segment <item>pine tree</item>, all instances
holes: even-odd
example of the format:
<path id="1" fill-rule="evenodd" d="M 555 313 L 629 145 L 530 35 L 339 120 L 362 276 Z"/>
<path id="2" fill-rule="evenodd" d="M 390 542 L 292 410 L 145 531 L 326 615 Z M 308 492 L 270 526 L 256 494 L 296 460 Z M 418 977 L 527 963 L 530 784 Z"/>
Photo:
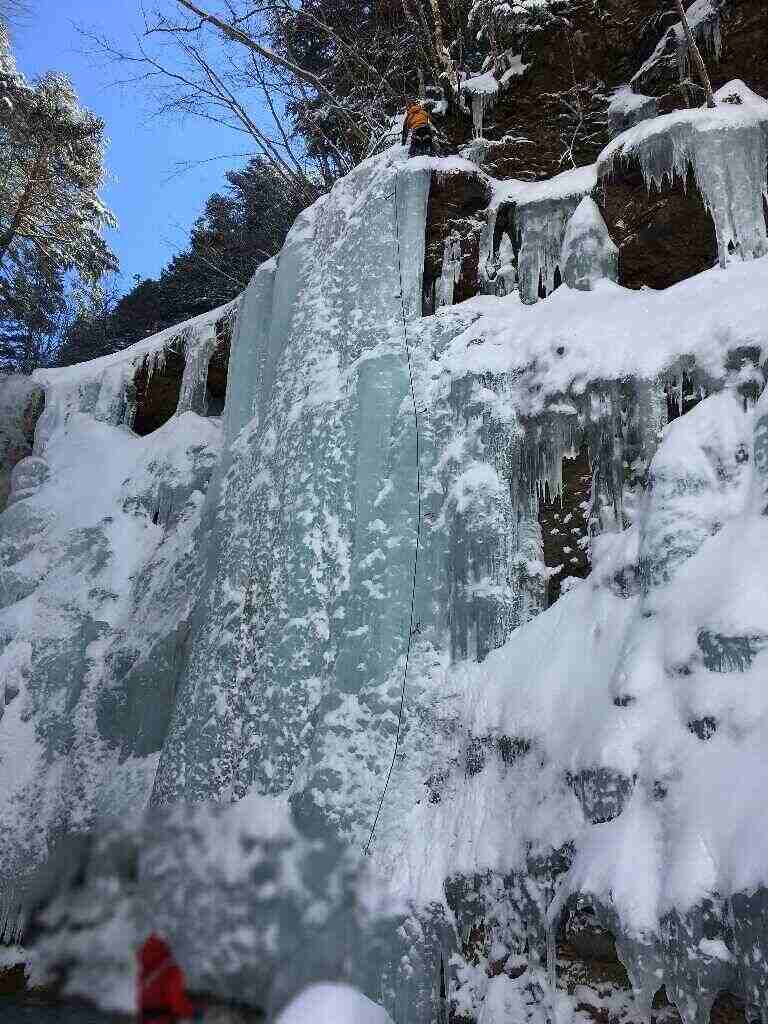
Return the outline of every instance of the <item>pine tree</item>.
<path id="1" fill-rule="evenodd" d="M 63 76 L 52 72 L 29 84 L 16 68 L 6 30 L 0 26 L 0 321 L 6 325 L 4 336 L 4 362 L 11 363 L 14 336 L 22 360 L 21 338 L 54 330 L 63 306 L 64 280 L 72 274 L 87 289 L 106 272 L 116 270 L 117 264 L 101 234 L 104 227 L 114 225 L 114 218 L 98 195 L 104 179 L 104 123 L 80 105 L 71 83 Z"/>
<path id="2" fill-rule="evenodd" d="M 157 280 L 141 279 L 123 298 L 93 303 L 81 311 L 66 333 L 58 357 L 59 365 L 68 365 L 120 350 L 147 336 L 232 300 L 244 289 L 257 266 L 279 251 L 293 222 L 305 205 L 304 193 L 290 190 L 278 173 L 265 160 L 253 159 L 244 169 L 227 172 L 227 188 L 209 197 L 203 214 L 193 226 L 188 246 L 171 260 Z"/>

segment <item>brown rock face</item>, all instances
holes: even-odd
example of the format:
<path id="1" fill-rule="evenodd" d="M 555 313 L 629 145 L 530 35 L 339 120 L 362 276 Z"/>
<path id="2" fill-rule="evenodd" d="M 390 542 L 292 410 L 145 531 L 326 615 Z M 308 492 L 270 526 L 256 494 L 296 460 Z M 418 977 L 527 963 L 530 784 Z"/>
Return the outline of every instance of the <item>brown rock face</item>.
<path id="1" fill-rule="evenodd" d="M 478 293 L 479 234 L 483 223 L 480 213 L 490 201 L 490 192 L 482 174 L 461 171 L 448 174 L 433 174 L 430 188 L 425 231 L 424 300 L 423 310 L 425 315 L 434 311 L 434 285 L 441 277 L 445 239 L 455 230 L 461 238 L 462 272 L 454 293 L 454 302 L 460 302 Z"/>
<path id="2" fill-rule="evenodd" d="M 231 321 L 227 321 L 216 324 L 217 345 L 210 359 L 207 377 L 207 402 L 209 415 L 218 415 L 223 412 L 226 394 L 226 388 L 231 340 Z"/>
<path id="3" fill-rule="evenodd" d="M 768 94 L 768 63 L 765 58 L 768 47 L 768 5 L 754 0 L 724 0 L 720 14 L 722 46 L 719 58 L 711 47 L 703 46 L 703 55 L 715 90 L 733 79 L 742 79 L 751 89 L 762 95 Z M 637 77 L 634 86 L 636 91 L 659 96 L 669 92 L 678 83 L 679 75 L 675 46 L 669 45 L 661 59 Z"/>
<path id="4" fill-rule="evenodd" d="M 182 337 L 177 337 L 169 343 L 165 350 L 163 364 L 154 368 L 150 374 L 150 363 L 146 358 L 134 378 L 136 409 L 132 429 L 142 437 L 156 430 L 169 420 L 177 411 L 185 365 L 185 349 Z M 216 324 L 217 343 L 209 361 L 206 383 L 206 406 L 208 415 L 221 415 L 224 407 L 230 350 L 232 321 L 226 318 Z M 198 411 L 203 412 L 202 399 Z"/>
<path id="5" fill-rule="evenodd" d="M 588 0 L 573 0 L 568 9 L 567 18 L 532 37 L 522 59 L 529 66 L 522 76 L 513 78 L 500 95 L 494 110 L 486 113 L 484 134 L 491 143 L 485 167 L 495 177 L 534 180 L 550 177 L 572 167 L 593 163 L 609 139 L 608 106 L 612 92 L 619 85 L 628 81 L 654 49 L 659 37 L 658 28 L 648 29 L 649 16 L 659 13 L 656 0 L 638 0 L 630 5 L 623 0 L 605 0 L 601 4 Z M 457 147 L 465 142 L 470 131 L 470 118 L 455 111 L 444 126 L 450 141 Z"/>
<path id="6" fill-rule="evenodd" d="M 563 478 L 562 499 L 548 496 L 539 499 L 539 521 L 542 531 L 545 564 L 550 568 L 562 566 L 562 572 L 548 581 L 547 605 L 551 605 L 559 598 L 563 582 L 569 578 L 584 578 L 591 572 L 587 550 L 581 545 L 587 534 L 585 510 L 590 497 L 591 471 L 586 451 L 581 451 L 575 459 L 564 459 L 562 471 Z"/>
<path id="7" fill-rule="evenodd" d="M 150 374 L 148 359 L 143 362 L 134 379 L 134 384 L 136 391 L 136 411 L 133 424 L 134 431 L 141 436 L 146 436 L 159 428 L 175 414 L 178 405 L 185 362 L 183 348 L 181 342 L 171 343 L 166 351 L 164 363 L 161 367 L 155 367 Z"/>
<path id="8" fill-rule="evenodd" d="M 673 10 L 660 12 L 657 3 L 646 0 L 631 5 L 615 0 L 597 4 L 587 0 L 574 0 L 568 11 L 568 21 L 533 38 L 522 58 L 528 69 L 500 93 L 496 107 L 485 116 L 486 171 L 494 177 L 532 180 L 551 177 L 566 168 L 593 163 L 612 135 L 606 110 L 614 88 L 631 80 L 676 19 Z M 620 284 L 633 288 L 663 289 L 714 266 L 718 256 L 713 224 L 690 174 L 687 181 L 665 182 L 661 190 L 649 193 L 636 162 L 616 166 L 594 195 L 620 253 Z M 479 292 L 477 265 L 483 189 L 462 174 L 447 183 L 434 182 L 428 217 L 424 313 L 431 313 L 430 290 L 440 275 L 444 239 L 454 226 L 461 236 L 464 272 L 455 296 L 457 302 Z M 722 0 L 720 57 L 704 49 L 714 88 L 739 77 L 757 92 L 768 96 L 768 5 L 744 0 Z M 656 97 L 656 114 L 702 104 L 704 91 L 694 82 L 680 82 L 676 43 L 670 43 L 669 52 L 635 80 L 634 89 Z M 443 127 L 455 146 L 464 145 L 470 133 L 468 116 L 453 110 Z M 504 228 L 515 241 L 514 224 L 506 225 L 502 213 L 497 222 L 496 245 Z"/>
<path id="9" fill-rule="evenodd" d="M 714 266 L 718 259 L 717 244 L 713 222 L 703 203 L 691 173 L 685 186 L 678 178 L 671 186 L 666 180 L 664 190 L 648 192 L 637 164 L 625 164 L 601 182 L 595 197 L 600 207 L 612 238 L 619 248 L 619 282 L 626 287 L 637 288 L 645 286 L 657 289 L 665 288 Z"/>

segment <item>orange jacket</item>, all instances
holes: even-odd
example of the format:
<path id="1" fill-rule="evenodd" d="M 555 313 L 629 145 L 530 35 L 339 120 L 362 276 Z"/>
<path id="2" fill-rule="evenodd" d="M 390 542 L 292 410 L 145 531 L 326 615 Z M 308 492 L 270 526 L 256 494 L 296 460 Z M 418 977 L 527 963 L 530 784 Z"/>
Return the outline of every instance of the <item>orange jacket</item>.
<path id="1" fill-rule="evenodd" d="M 419 104 L 414 104 L 407 109 L 404 127 L 406 132 L 429 125 L 430 121 L 429 116 L 425 109 Z"/>

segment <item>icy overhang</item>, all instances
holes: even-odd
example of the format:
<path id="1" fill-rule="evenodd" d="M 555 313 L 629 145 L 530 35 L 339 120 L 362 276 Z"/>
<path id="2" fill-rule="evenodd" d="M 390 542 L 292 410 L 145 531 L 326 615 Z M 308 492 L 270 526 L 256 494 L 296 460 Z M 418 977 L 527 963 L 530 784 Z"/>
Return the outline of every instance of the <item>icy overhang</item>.
<path id="1" fill-rule="evenodd" d="M 734 264 L 725 272 L 716 268 L 662 291 L 626 289 L 608 282 L 600 282 L 593 292 L 583 292 L 561 287 L 545 302 L 526 307 L 515 294 L 500 298 L 480 296 L 452 308 L 454 312 L 477 317 L 447 347 L 441 359 L 443 369 L 456 376 L 512 373 L 511 398 L 522 416 L 540 415 L 564 395 L 582 395 L 595 383 L 639 378 L 649 380 L 674 368 L 681 359 L 693 359 L 702 374 L 712 381 L 723 380 L 730 351 L 752 347 L 759 362 L 768 354 L 768 324 L 765 317 L 765 296 L 768 292 L 768 257 L 754 261 Z"/>
<path id="2" fill-rule="evenodd" d="M 729 253 L 735 252 L 743 258 L 756 258 L 768 252 L 763 200 L 768 194 L 768 102 L 739 80 L 734 80 L 716 91 L 716 107 L 679 110 L 641 123 L 618 136 L 603 151 L 598 160 L 598 181 L 618 172 L 622 163 L 637 162 L 647 187 L 661 190 L 678 179 L 685 185 L 689 167 L 693 170 L 697 186 L 714 222 L 721 266 L 725 266 Z"/>
<path id="3" fill-rule="evenodd" d="M 92 413 L 97 419 L 117 425 L 125 424 L 141 435 L 152 432 L 174 414 L 187 411 L 208 412 L 206 394 L 209 364 L 215 351 L 221 357 L 215 370 L 217 410 L 222 404 L 231 322 L 237 311 L 239 299 L 168 328 L 117 352 L 67 367 L 35 370 L 32 379 L 46 390 L 50 415 L 46 414 L 41 443 L 54 427 L 73 412 Z"/>

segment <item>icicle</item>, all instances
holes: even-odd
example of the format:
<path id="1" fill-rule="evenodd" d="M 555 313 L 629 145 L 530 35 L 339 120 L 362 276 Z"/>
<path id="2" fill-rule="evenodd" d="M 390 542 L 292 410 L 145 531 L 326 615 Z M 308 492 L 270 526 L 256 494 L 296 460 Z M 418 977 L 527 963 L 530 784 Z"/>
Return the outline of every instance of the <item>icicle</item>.
<path id="1" fill-rule="evenodd" d="M 739 80 L 734 80 L 716 91 L 716 110 L 701 118 L 698 110 L 655 133 L 642 136 L 636 142 L 630 130 L 624 140 L 609 150 L 599 172 L 602 178 L 620 155 L 623 159 L 637 157 L 647 189 L 662 188 L 678 179 L 685 185 L 689 169 L 693 169 L 697 187 L 714 223 L 720 266 L 726 267 L 731 248 L 736 258 L 753 259 L 768 254 L 768 238 L 763 210 L 763 196 L 768 194 L 768 103 Z"/>
<path id="2" fill-rule="evenodd" d="M 438 283 L 436 299 L 437 308 L 452 305 L 454 301 L 454 289 L 461 277 L 461 242 L 457 232 L 452 232 L 449 238 L 445 239 L 441 278 Z"/>
<path id="3" fill-rule="evenodd" d="M 178 406 L 178 414 L 192 410 L 204 416 L 207 411 L 207 396 L 206 391 L 208 366 L 217 343 L 217 338 L 214 324 L 206 323 L 194 334 L 189 337 L 185 345 L 186 355 Z"/>
<path id="4" fill-rule="evenodd" d="M 521 243 L 518 259 L 518 270 L 521 300 L 529 304 L 538 301 L 541 283 L 548 294 L 555 288 L 555 275 L 560 263 L 562 245 L 568 220 L 581 200 L 581 195 L 577 195 L 520 205 L 516 211 L 521 237 Z"/>
<path id="5" fill-rule="evenodd" d="M 556 965 L 556 944 L 555 925 L 553 921 L 548 921 L 546 929 L 546 946 L 547 972 L 551 1017 L 552 1024 L 557 1024 L 557 988 Z"/>
<path id="6" fill-rule="evenodd" d="M 504 231 L 501 239 L 498 256 L 498 262 L 496 294 L 510 294 L 515 288 L 517 284 L 517 274 L 515 263 L 514 249 L 509 235 Z"/>
<path id="7" fill-rule="evenodd" d="M 7 944 L 12 945 L 17 943 L 21 940 L 26 922 L 26 917 L 22 901 L 18 895 L 6 894 L 0 898 L 0 944 Z"/>
<path id="8" fill-rule="evenodd" d="M 472 110 L 474 137 L 478 139 L 483 139 L 483 123 L 487 97 L 481 93 L 474 93 L 472 96 Z"/>
<path id="9" fill-rule="evenodd" d="M 599 280 L 618 281 L 618 249 L 611 238 L 601 212 L 591 196 L 585 196 L 568 221 L 560 257 L 563 279 L 568 286 L 574 289 L 588 291 L 593 290 Z"/>

